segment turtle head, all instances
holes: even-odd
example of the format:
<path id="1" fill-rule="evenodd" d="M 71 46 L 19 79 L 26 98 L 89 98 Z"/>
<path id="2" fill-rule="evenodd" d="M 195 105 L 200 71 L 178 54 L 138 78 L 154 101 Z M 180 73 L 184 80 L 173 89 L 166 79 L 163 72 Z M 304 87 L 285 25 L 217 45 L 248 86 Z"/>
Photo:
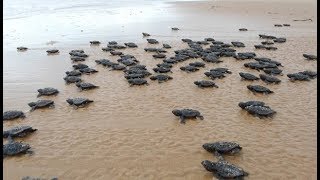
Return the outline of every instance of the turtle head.
<path id="1" fill-rule="evenodd" d="M 216 165 L 217 164 L 208 160 L 205 160 L 201 162 L 201 163 L 206 170 L 210 172 L 212 172 L 216 170 L 217 169 Z"/>
<path id="2" fill-rule="evenodd" d="M 81 85 L 78 81 L 76 84 L 77 87 L 80 87 Z"/>
<path id="3" fill-rule="evenodd" d="M 181 70 L 185 70 L 187 68 L 183 67 L 180 67 Z"/>
<path id="4" fill-rule="evenodd" d="M 41 89 L 36 90 L 40 93 L 42 93 L 44 91 Z"/>
<path id="5" fill-rule="evenodd" d="M 201 83 L 198 81 L 194 81 L 195 86 L 196 85 L 199 85 Z"/>
<path id="6" fill-rule="evenodd" d="M 209 75 L 212 73 L 208 72 L 203 73 L 207 76 L 211 76 Z"/>
<path id="7" fill-rule="evenodd" d="M 66 103 L 70 103 L 68 104 L 73 105 L 73 101 L 74 100 L 70 99 L 65 100 L 68 102 Z"/>
<path id="8" fill-rule="evenodd" d="M 151 80 L 155 80 L 158 79 L 154 76 L 151 76 L 150 78 Z"/>
<path id="9" fill-rule="evenodd" d="M 246 103 L 242 102 L 241 102 L 237 105 L 243 109 L 246 107 Z"/>
<path id="10" fill-rule="evenodd" d="M 168 78 L 169 79 L 173 79 L 170 75 Z"/>
<path id="11" fill-rule="evenodd" d="M 7 138 L 9 135 L 9 131 L 3 131 L 3 138 Z"/>
<path id="12" fill-rule="evenodd" d="M 36 105 L 36 103 L 34 102 L 32 102 L 27 104 L 31 107 L 37 106 Z"/>
<path id="13" fill-rule="evenodd" d="M 171 112 L 176 116 L 180 116 L 182 114 L 181 111 L 182 110 L 175 109 Z"/>
<path id="14" fill-rule="evenodd" d="M 239 73 L 240 76 L 245 74 L 242 72 Z"/>
<path id="15" fill-rule="evenodd" d="M 252 85 L 247 85 L 247 88 L 250 89 L 252 88 Z"/>
<path id="16" fill-rule="evenodd" d="M 203 148 L 209 152 L 212 152 L 213 149 L 211 143 L 206 143 L 202 145 Z"/>

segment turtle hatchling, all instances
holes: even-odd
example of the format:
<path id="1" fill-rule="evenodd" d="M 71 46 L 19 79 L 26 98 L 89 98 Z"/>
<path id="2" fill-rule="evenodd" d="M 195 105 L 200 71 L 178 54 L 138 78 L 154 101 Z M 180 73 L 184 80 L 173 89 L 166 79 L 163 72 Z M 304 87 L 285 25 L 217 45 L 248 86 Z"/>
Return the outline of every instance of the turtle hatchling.
<path id="1" fill-rule="evenodd" d="M 266 106 L 259 106 L 249 105 L 251 106 L 246 106 L 244 109 L 249 113 L 260 118 L 267 117 L 271 117 L 277 112 L 273 110 L 270 107 Z"/>
<path id="2" fill-rule="evenodd" d="M 90 100 L 86 98 L 76 98 L 70 99 L 70 98 L 66 100 L 69 105 L 74 106 L 75 110 L 76 109 L 80 107 L 84 107 L 93 102 L 95 101 L 91 100 Z"/>
<path id="3" fill-rule="evenodd" d="M 91 74 L 99 72 L 98 71 L 94 69 L 88 67 L 86 68 L 79 69 L 80 72 L 86 74 Z"/>
<path id="4" fill-rule="evenodd" d="M 29 144 L 27 144 L 20 142 L 15 141 L 10 137 L 9 136 L 9 141 L 8 143 L 3 145 L 3 157 L 10 156 L 20 155 L 21 154 L 32 153 L 32 151 L 30 151 L 30 147 L 31 148 Z"/>
<path id="5" fill-rule="evenodd" d="M 241 179 L 245 176 L 247 176 L 250 174 L 246 172 L 241 168 L 237 166 L 226 161 L 210 162 L 212 161 L 206 160 L 201 162 L 201 163 L 207 171 L 215 173 L 215 177 L 216 175 L 218 179 Z"/>
<path id="6" fill-rule="evenodd" d="M 132 48 L 139 47 L 134 43 L 130 42 L 128 43 L 124 43 L 124 45 L 126 45 L 128 47 Z"/>
<path id="7" fill-rule="evenodd" d="M 164 54 L 159 53 L 157 54 L 151 55 L 155 58 L 165 58 L 167 56 Z"/>
<path id="8" fill-rule="evenodd" d="M 188 64 L 191 66 L 198 67 L 205 67 L 205 63 L 199 62 L 193 62 Z"/>
<path id="9" fill-rule="evenodd" d="M 80 69 L 88 68 L 88 65 L 80 63 L 72 66 L 75 70 Z"/>
<path id="10" fill-rule="evenodd" d="M 150 34 L 143 32 L 142 33 L 143 37 L 147 37 L 151 35 Z"/>
<path id="11" fill-rule="evenodd" d="M 119 51 L 110 51 L 110 54 L 115 56 L 116 55 L 123 55 L 123 53 Z"/>
<path id="12" fill-rule="evenodd" d="M 239 31 L 249 31 L 245 28 L 240 28 Z"/>
<path id="13" fill-rule="evenodd" d="M 165 82 L 169 80 L 174 79 L 170 76 L 165 74 L 158 74 L 160 75 L 155 75 L 150 77 L 151 80 L 158 80 L 159 83 Z"/>
<path id="14" fill-rule="evenodd" d="M 13 120 L 19 118 L 20 118 L 24 119 L 25 117 L 24 113 L 21 111 L 13 110 L 9 110 L 11 111 L 7 111 L 3 113 L 3 121 L 9 120 Z"/>
<path id="15" fill-rule="evenodd" d="M 267 94 L 274 93 L 274 92 L 267 88 L 259 85 L 248 85 L 247 88 L 251 91 L 255 93 L 260 93 Z"/>
<path id="16" fill-rule="evenodd" d="M 170 49 L 172 47 L 168 44 L 163 44 L 163 48 Z"/>
<path id="17" fill-rule="evenodd" d="M 21 46 L 16 48 L 18 49 L 16 50 L 21 51 L 25 51 L 29 49 L 26 47 Z"/>
<path id="18" fill-rule="evenodd" d="M 81 82 L 82 81 L 80 77 L 76 76 L 67 76 L 65 77 L 64 78 L 65 82 L 68 84 L 72 83 Z"/>
<path id="19" fill-rule="evenodd" d="M 18 137 L 24 137 L 34 132 L 35 131 L 37 131 L 37 129 L 34 129 L 30 126 L 17 126 L 15 127 L 14 127 L 8 130 L 4 130 L 3 133 L 3 138 L 8 138 L 9 136 L 13 138 Z"/>
<path id="20" fill-rule="evenodd" d="M 45 88 L 36 90 L 40 93 L 36 96 L 38 97 L 42 96 L 46 96 L 55 95 L 59 93 L 59 91 L 57 89 L 49 87 Z"/>
<path id="21" fill-rule="evenodd" d="M 265 103 L 261 101 L 248 101 L 246 102 L 241 102 L 237 105 L 243 109 L 245 109 L 245 107 L 253 105 L 251 106 L 265 106 Z"/>
<path id="22" fill-rule="evenodd" d="M 259 80 L 259 77 L 258 77 L 254 75 L 253 74 L 240 72 L 239 74 L 242 78 L 242 79 L 251 81 L 258 80 Z"/>
<path id="23" fill-rule="evenodd" d="M 94 84 L 82 82 L 83 83 L 76 83 L 76 85 L 79 89 L 84 90 L 94 89 L 100 87 L 95 85 Z"/>
<path id="24" fill-rule="evenodd" d="M 49 54 L 54 54 L 59 53 L 59 50 L 57 49 L 52 49 L 45 51 Z"/>
<path id="25" fill-rule="evenodd" d="M 236 47 L 245 47 L 244 43 L 235 41 L 236 42 L 231 42 L 232 45 Z"/>
<path id="26" fill-rule="evenodd" d="M 185 120 L 188 119 L 194 119 L 199 118 L 201 120 L 205 119 L 204 118 L 199 111 L 191 109 L 185 109 L 177 110 L 179 109 L 174 109 L 172 112 L 174 115 L 180 117 L 180 122 L 181 124 L 185 124 Z"/>
<path id="27" fill-rule="evenodd" d="M 135 79 L 128 79 L 128 84 L 129 82 L 130 86 L 137 85 L 149 85 L 147 81 L 148 80 L 137 78 Z"/>
<path id="28" fill-rule="evenodd" d="M 196 68 L 198 67 L 187 65 L 189 66 L 184 66 L 179 68 L 183 71 L 190 72 L 194 72 L 199 70 L 199 68 Z"/>
<path id="29" fill-rule="evenodd" d="M 206 143 L 202 145 L 203 148 L 209 152 L 214 154 L 217 158 L 219 160 L 223 160 L 222 154 L 236 154 L 240 152 L 242 148 L 240 145 L 234 142 L 218 141 L 219 142 L 210 143 Z"/>
<path id="30" fill-rule="evenodd" d="M 179 28 L 175 27 L 170 28 L 175 31 L 179 30 Z"/>
<path id="31" fill-rule="evenodd" d="M 201 88 L 205 88 L 212 87 L 218 88 L 218 87 L 213 81 L 209 81 L 204 80 L 200 81 L 194 81 L 194 84 Z"/>
<path id="32" fill-rule="evenodd" d="M 290 78 L 290 81 L 297 81 L 295 80 L 304 81 L 310 81 L 310 80 L 309 76 L 301 73 L 294 73 L 290 74 L 287 74 L 287 77 Z"/>
<path id="33" fill-rule="evenodd" d="M 158 44 L 159 42 L 155 39 L 147 39 L 147 42 L 151 44 Z"/>
<path id="34" fill-rule="evenodd" d="M 273 76 L 261 74 L 259 76 L 261 80 L 267 83 L 267 84 L 272 83 L 273 83 L 277 84 L 281 82 L 281 80 Z"/>
<path id="35" fill-rule="evenodd" d="M 309 54 L 303 54 L 303 58 L 304 57 L 308 60 L 317 60 L 317 56 Z"/>
<path id="36" fill-rule="evenodd" d="M 31 102 L 27 104 L 31 107 L 31 110 L 29 111 L 34 111 L 35 109 L 48 108 L 53 108 L 54 106 L 54 101 L 50 100 L 39 100 L 35 102 Z"/>
<path id="37" fill-rule="evenodd" d="M 90 44 L 95 45 L 99 45 L 100 43 L 100 41 L 99 41 L 93 40 L 95 41 L 90 41 Z"/>

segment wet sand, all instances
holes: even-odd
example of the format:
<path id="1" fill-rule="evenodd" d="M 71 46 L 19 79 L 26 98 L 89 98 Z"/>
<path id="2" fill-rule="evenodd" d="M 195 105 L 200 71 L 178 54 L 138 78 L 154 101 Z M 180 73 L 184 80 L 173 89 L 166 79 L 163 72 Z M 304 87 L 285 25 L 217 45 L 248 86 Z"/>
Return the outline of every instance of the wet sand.
<path id="1" fill-rule="evenodd" d="M 253 2 L 236 3 L 231 1 L 217 2 L 186 2 L 168 3 L 165 14 L 171 18 L 158 22 L 150 22 L 145 25 L 146 31 L 141 26 L 131 30 L 134 25 L 129 23 L 118 36 L 112 36 L 118 30 L 110 30 L 112 35 L 100 36 L 100 31 L 96 37 L 89 33 L 87 37 L 72 41 L 72 37 L 66 39 L 66 44 L 55 38 L 44 39 L 30 43 L 25 39 L 9 41 L 4 34 L 6 45 L 4 53 L 4 111 L 15 109 L 26 111 L 27 119 L 3 123 L 5 129 L 18 125 L 30 125 L 40 130 L 22 140 L 31 145 L 35 155 L 5 158 L 3 179 L 17 180 L 27 175 L 37 177 L 67 179 L 213 179 L 215 178 L 200 165 L 201 160 L 215 160 L 214 156 L 202 148 L 203 143 L 225 140 L 238 142 L 243 148 L 238 156 L 227 156 L 226 160 L 241 167 L 251 174 L 245 179 L 316 179 L 317 140 L 316 136 L 317 116 L 317 80 L 291 83 L 285 74 L 306 70 L 316 71 L 317 65 L 315 61 L 307 61 L 302 57 L 303 53 L 317 54 L 316 9 L 315 2 L 299 3 L 282 2 L 287 6 L 281 6 L 275 3 Z M 188 60 L 172 67 L 172 80 L 161 84 L 148 80 L 150 86 L 130 87 L 124 77 L 123 72 L 111 71 L 95 64 L 94 60 L 106 58 L 116 62 L 118 58 L 100 50 L 112 39 L 122 43 L 130 41 L 138 42 L 139 48 L 122 50 L 124 53 L 133 55 L 153 73 L 152 68 L 162 60 L 152 58 L 152 53 L 146 53 L 142 48 L 162 46 L 147 44 L 140 32 L 150 32 L 161 43 L 169 43 L 173 48 L 166 53 L 168 57 L 174 55 L 174 51 L 188 46 L 179 39 L 184 38 L 199 40 L 209 37 L 229 43 L 238 40 L 245 43 L 246 48 L 236 48 L 237 52 L 254 51 L 258 57 L 267 57 L 278 60 L 284 65 L 283 70 L 284 76 L 279 76 L 282 82 L 278 85 L 266 85 L 262 80 L 253 83 L 240 80 L 238 72 L 248 72 L 258 76 L 259 72 L 246 68 L 242 65 L 253 60 L 238 61 L 233 58 L 220 58 L 224 61 L 219 64 L 206 63 L 206 67 L 195 73 L 184 73 L 179 67 L 201 59 Z M 79 92 L 75 85 L 65 85 L 63 78 L 72 65 L 68 52 L 73 49 L 83 49 L 90 56 L 84 63 L 98 70 L 97 74 L 81 76 L 83 80 L 100 86 L 99 89 Z M 237 103 L 249 100 L 258 100 L 263 101 L 278 112 L 273 119 L 260 119 L 253 117 L 240 109 Z M 36 90 L 45 87 L 55 87 L 61 92 L 55 97 L 42 97 L 38 99 L 51 99 L 55 101 L 55 108 L 28 112 L 27 103 L 38 100 Z M 196 80 L 208 80 L 203 73 L 214 67 L 228 67 L 233 73 L 215 81 L 219 89 L 199 89 L 192 82 Z M 257 34 L 268 34 L 287 38 L 287 43 L 274 45 L 279 49 L 275 51 L 254 50 L 253 45 L 261 42 Z M 189 121 L 183 126 L 171 112 L 174 108 L 193 108 L 199 110 L 204 116 L 205 120 Z M 64 101 L 70 97 L 86 97 L 95 101 L 86 108 L 75 110 Z M 245 87 L 251 83 L 266 86 L 276 93 L 268 95 L 254 95 Z M 48 56 L 45 51 L 53 46 L 60 50 L 59 55 Z M 15 47 L 25 45 L 32 48 L 25 52 L 16 52 Z M 88 41 L 97 39 L 103 42 L 100 46 L 90 46 Z M 275 23 L 290 23 L 291 27 L 274 28 Z M 306 19 L 312 17 L 313 22 L 294 22 L 293 19 Z M 182 30 L 173 33 L 169 28 L 175 25 Z M 244 33 L 237 30 L 244 26 L 250 30 Z M 45 45 L 50 41 L 58 41 L 57 43 Z M 119 36 L 130 32 L 128 36 Z"/>

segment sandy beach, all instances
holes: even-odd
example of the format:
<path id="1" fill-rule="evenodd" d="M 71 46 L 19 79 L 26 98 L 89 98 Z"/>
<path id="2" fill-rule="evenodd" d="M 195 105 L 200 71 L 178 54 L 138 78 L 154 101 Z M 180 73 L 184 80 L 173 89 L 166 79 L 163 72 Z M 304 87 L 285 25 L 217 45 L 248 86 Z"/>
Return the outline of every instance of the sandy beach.
<path id="1" fill-rule="evenodd" d="M 317 71 L 317 61 L 306 61 L 302 54 L 317 54 L 317 28 L 316 1 L 240 1 L 161 1 L 132 3 L 125 1 L 110 5 L 98 0 L 89 5 L 84 3 L 75 5 L 68 1 L 64 6 L 58 6 L 60 0 L 51 1 L 46 7 L 37 6 L 40 2 L 33 0 L 29 7 L 16 1 L 4 1 L 4 28 L 3 111 L 14 110 L 23 110 L 26 114 L 25 120 L 3 121 L 3 131 L 18 125 L 29 125 L 39 130 L 27 137 L 19 139 L 31 145 L 34 154 L 5 158 L 3 162 L 3 180 L 19 180 L 25 176 L 79 180 L 86 179 L 191 179 L 215 179 L 212 174 L 202 167 L 201 162 L 206 159 L 214 161 L 215 157 L 202 148 L 203 143 L 219 141 L 235 141 L 243 147 L 240 154 L 235 156 L 226 156 L 226 160 L 246 170 L 250 175 L 244 178 L 253 180 L 286 179 L 317 179 L 317 127 L 317 78 L 307 82 L 290 82 L 286 74 L 307 70 Z M 160 84 L 147 78 L 149 86 L 130 87 L 122 71 L 112 71 L 96 64 L 95 60 L 105 58 L 115 62 L 119 58 L 101 50 L 110 41 L 137 43 L 138 48 L 125 48 L 122 52 L 133 55 L 153 73 L 152 68 L 163 61 L 152 57 L 153 53 L 145 52 L 142 48 L 151 47 L 162 47 L 162 43 L 169 43 L 172 47 L 166 54 L 168 58 L 175 55 L 174 51 L 189 46 L 180 39 L 202 40 L 209 37 L 222 42 L 242 41 L 247 47 L 235 49 L 239 52 L 255 52 L 257 56 L 275 59 L 283 64 L 283 76 L 277 76 L 282 82 L 277 85 L 266 85 L 263 81 L 250 82 L 241 80 L 238 72 L 247 72 L 257 75 L 261 73 L 244 67 L 243 64 L 254 60 L 239 61 L 229 57 L 220 58 L 223 62 L 218 64 L 206 63 L 206 67 L 194 73 L 183 72 L 178 68 L 201 59 L 191 59 L 173 66 L 171 75 L 173 80 Z M 69 53 L 71 49 L 83 49 L 89 56 L 84 63 L 100 72 L 95 74 L 82 76 L 83 81 L 99 85 L 98 89 L 80 92 L 74 84 L 66 85 L 63 79 L 66 71 L 72 70 L 72 64 Z M 260 119 L 250 115 L 237 106 L 240 101 L 261 100 L 278 112 L 272 119 Z M 197 80 L 208 80 L 204 72 L 217 67 L 226 67 L 232 71 L 226 78 L 214 80 L 219 87 L 218 89 L 200 89 L 192 83 Z M 171 111 L 176 108 L 191 108 L 199 110 L 204 115 L 204 120 L 190 120 L 183 126 Z M 266 34 L 286 38 L 287 42 L 274 45 L 279 49 L 275 51 L 257 50 L 253 47 L 262 41 L 257 34 Z M 66 98 L 85 97 L 96 101 L 87 107 L 75 110 L 66 103 Z M 50 99 L 55 101 L 55 108 L 31 111 L 28 103 L 38 99 Z M 268 95 L 255 95 L 245 87 L 250 84 L 265 85 L 276 93 Z M 37 98 L 37 88 L 52 87 L 57 88 L 60 92 L 57 96 Z M 147 32 L 161 43 L 157 45 L 148 44 L 141 32 Z M 56 47 L 61 52 L 57 55 L 47 55 L 46 50 Z M 17 46 L 25 46 L 29 48 L 26 52 L 17 52 Z M 99 46 L 89 45 L 92 40 L 102 41 Z M 291 27 L 273 27 L 277 24 L 289 23 Z M 172 31 L 170 27 L 180 27 L 179 31 Z M 238 28 L 248 28 L 247 32 L 240 32 Z M 296 19 L 308 19 L 312 21 L 292 21 Z"/>

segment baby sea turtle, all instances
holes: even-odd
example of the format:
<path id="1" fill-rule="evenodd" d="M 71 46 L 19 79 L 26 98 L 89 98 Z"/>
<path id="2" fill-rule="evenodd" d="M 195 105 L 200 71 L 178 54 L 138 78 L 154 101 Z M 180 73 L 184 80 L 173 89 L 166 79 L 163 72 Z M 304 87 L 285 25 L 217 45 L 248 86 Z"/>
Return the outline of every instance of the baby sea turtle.
<path id="1" fill-rule="evenodd" d="M 135 79 L 128 79 L 128 84 L 129 82 L 130 86 L 137 85 L 149 85 L 147 81 L 148 80 L 137 78 Z"/>
<path id="2" fill-rule="evenodd" d="M 240 72 L 239 74 L 242 78 L 242 79 L 251 81 L 255 80 L 259 80 L 259 77 L 258 77 L 254 75 L 253 74 Z"/>
<path id="3" fill-rule="evenodd" d="M 222 67 L 218 68 L 210 69 L 210 72 L 216 71 L 219 72 L 226 74 L 224 73 L 232 74 L 232 72 L 227 68 L 220 68 Z"/>
<path id="4" fill-rule="evenodd" d="M 271 45 L 275 43 L 271 41 L 270 41 L 262 41 L 261 44 L 264 45 Z"/>
<path id="5" fill-rule="evenodd" d="M 164 54 L 159 53 L 157 54 L 151 55 L 155 58 L 165 58 L 167 56 Z"/>
<path id="6" fill-rule="evenodd" d="M 72 50 L 68 53 L 71 55 L 75 54 L 76 53 L 84 53 L 84 50 L 80 49 L 75 49 L 73 50 Z"/>
<path id="7" fill-rule="evenodd" d="M 193 62 L 188 64 L 191 66 L 198 67 L 205 67 L 205 63 L 199 62 Z"/>
<path id="8" fill-rule="evenodd" d="M 67 76 L 65 77 L 64 78 L 65 82 L 68 84 L 72 83 L 81 82 L 82 81 L 80 77 L 76 76 Z"/>
<path id="9" fill-rule="evenodd" d="M 111 45 L 117 45 L 119 43 L 115 41 L 109 41 L 108 44 Z"/>
<path id="10" fill-rule="evenodd" d="M 303 72 L 299 72 L 299 73 L 309 76 L 309 78 L 313 79 L 317 77 L 317 72 L 311 71 L 301 71 Z"/>
<path id="11" fill-rule="evenodd" d="M 143 37 L 147 37 L 151 35 L 150 34 L 143 32 L 142 33 Z"/>
<path id="12" fill-rule="evenodd" d="M 111 66 L 111 70 L 116 70 L 120 71 L 121 70 L 125 70 L 126 68 L 126 66 L 117 64 L 118 65 L 113 65 Z"/>
<path id="13" fill-rule="evenodd" d="M 249 101 L 245 102 L 241 102 L 237 105 L 240 107 L 243 109 L 244 109 L 248 106 L 265 106 L 265 103 L 260 101 Z"/>
<path id="14" fill-rule="evenodd" d="M 273 76 L 260 74 L 259 76 L 261 80 L 267 83 L 268 84 L 269 83 L 273 83 L 277 84 L 281 82 L 281 80 Z"/>
<path id="15" fill-rule="evenodd" d="M 283 26 L 290 26 L 290 24 L 283 24 Z"/>
<path id="16" fill-rule="evenodd" d="M 148 43 L 153 44 L 158 44 L 159 42 L 155 39 L 146 39 Z"/>
<path id="17" fill-rule="evenodd" d="M 286 38 L 277 38 L 273 40 L 274 42 L 278 43 L 282 43 L 286 42 Z"/>
<path id="18" fill-rule="evenodd" d="M 48 54 L 54 54 L 59 53 L 59 50 L 57 49 L 50 49 L 46 51 Z"/>
<path id="19" fill-rule="evenodd" d="M 3 121 L 16 119 L 19 118 L 23 118 L 21 119 L 25 118 L 25 116 L 23 112 L 21 111 L 13 110 L 9 110 L 11 111 L 7 111 L 3 113 Z"/>
<path id="20" fill-rule="evenodd" d="M 303 58 L 304 57 L 308 60 L 317 60 L 317 56 L 309 54 L 303 54 Z"/>
<path id="21" fill-rule="evenodd" d="M 274 93 L 274 92 L 267 88 L 263 86 L 257 85 L 248 85 L 247 88 L 251 91 L 255 93 L 260 93 L 267 94 Z"/>
<path id="22" fill-rule="evenodd" d="M 277 47 L 269 46 L 264 48 L 267 50 L 277 50 Z"/>
<path id="23" fill-rule="evenodd" d="M 277 112 L 273 110 L 270 107 L 266 106 L 256 106 L 253 105 L 245 107 L 245 110 L 251 114 L 260 118 L 267 117 L 271 117 Z"/>
<path id="24" fill-rule="evenodd" d="M 57 89 L 49 87 L 45 88 L 36 90 L 40 93 L 36 96 L 38 97 L 42 96 L 46 96 L 55 95 L 59 93 L 59 91 Z"/>
<path id="25" fill-rule="evenodd" d="M 213 38 L 206 38 L 203 40 L 207 41 L 211 41 L 212 42 L 216 40 Z"/>
<path id="26" fill-rule="evenodd" d="M 203 73 L 208 77 L 209 77 L 214 80 L 214 79 L 219 78 L 220 79 L 225 77 L 224 73 L 223 73 L 219 71 L 211 71 Z"/>
<path id="27" fill-rule="evenodd" d="M 34 129 L 30 126 L 17 126 L 15 127 L 14 127 L 8 130 L 4 130 L 3 133 L 3 138 L 8 138 L 9 136 L 13 138 L 18 137 L 24 137 L 34 132 L 35 131 L 37 131 L 37 129 Z"/>
<path id="28" fill-rule="evenodd" d="M 219 88 L 213 81 L 209 81 L 203 80 L 201 81 L 194 81 L 194 84 L 201 88 L 203 88 L 214 87 Z"/>
<path id="29" fill-rule="evenodd" d="M 72 71 L 67 71 L 65 72 L 67 76 L 81 76 L 82 73 L 78 70 L 74 70 Z"/>
<path id="30" fill-rule="evenodd" d="M 143 74 L 129 74 L 124 76 L 126 77 L 124 78 L 129 79 L 134 79 L 139 78 L 143 78 L 146 76 Z"/>
<path id="31" fill-rule="evenodd" d="M 114 49 L 110 47 L 104 47 L 103 46 L 102 51 L 111 52 L 109 51 L 114 51 Z"/>
<path id="32" fill-rule="evenodd" d="M 154 71 L 158 73 L 164 73 L 173 72 L 169 69 L 171 68 L 160 67 L 156 67 L 158 68 L 153 68 Z"/>
<path id="33" fill-rule="evenodd" d="M 295 80 L 304 81 L 310 81 L 310 80 L 309 76 L 301 73 L 294 73 L 292 74 L 287 74 L 287 77 L 291 78 L 290 79 L 290 81 L 297 81 Z"/>
<path id="34" fill-rule="evenodd" d="M 23 142 L 18 142 L 14 141 L 10 136 L 9 138 L 9 142 L 7 144 L 3 145 L 3 157 L 10 156 L 20 155 L 21 154 L 32 153 L 32 151 L 30 151 L 30 147 L 31 148 L 29 144 L 21 143 Z"/>
<path id="35" fill-rule="evenodd" d="M 275 27 L 282 27 L 282 25 L 280 24 L 274 24 Z"/>
<path id="36" fill-rule="evenodd" d="M 274 36 L 269 35 L 265 35 L 259 34 L 259 36 L 258 34 L 259 38 L 266 39 L 276 39 L 276 37 Z"/>
<path id="37" fill-rule="evenodd" d="M 155 75 L 150 77 L 151 80 L 158 80 L 158 83 L 166 82 L 167 81 L 173 79 L 171 76 L 164 74 L 158 74 L 160 75 Z"/>
<path id="38" fill-rule="evenodd" d="M 283 66 L 280 62 L 273 60 L 269 59 L 271 58 L 259 57 L 261 58 L 253 58 L 257 61 L 263 63 L 267 63 L 276 64 L 276 66 L 282 66 L 283 68 Z"/>
<path id="39" fill-rule="evenodd" d="M 53 108 L 54 106 L 54 101 L 50 100 L 39 100 L 35 102 L 31 102 L 27 104 L 31 107 L 31 110 L 29 111 L 34 111 L 36 109 L 45 108 L 49 107 L 47 108 Z"/>
<path id="40" fill-rule="evenodd" d="M 185 120 L 188 119 L 192 119 L 199 118 L 201 120 L 205 119 L 204 118 L 199 111 L 191 109 L 185 109 L 177 110 L 179 109 L 175 109 L 171 112 L 176 116 L 179 116 L 180 118 L 180 122 L 181 124 L 185 124 Z"/>
<path id="41" fill-rule="evenodd" d="M 245 28 L 240 28 L 239 31 L 249 31 Z"/>
<path id="42" fill-rule="evenodd" d="M 107 47 L 114 49 L 125 49 L 126 47 L 126 46 L 114 44 L 115 45 L 108 44 Z"/>
<path id="43" fill-rule="evenodd" d="M 282 70 L 277 68 L 266 68 L 262 70 L 267 74 L 274 75 L 283 75 L 282 72 Z"/>
<path id="44" fill-rule="evenodd" d="M 90 103 L 95 102 L 92 100 L 90 100 L 86 98 L 76 98 L 70 99 L 70 98 L 66 100 L 68 104 L 72 106 L 76 109 L 80 107 L 84 107 Z"/>
<path id="45" fill-rule="evenodd" d="M 242 148 L 240 145 L 234 142 L 218 141 L 219 142 L 210 143 L 206 143 L 202 145 L 203 148 L 209 152 L 214 154 L 219 160 L 223 160 L 222 154 L 232 154 L 232 155 L 240 152 Z"/>
<path id="46" fill-rule="evenodd" d="M 135 43 L 131 42 L 127 43 L 124 43 L 124 45 L 126 45 L 128 47 L 133 48 L 138 47 Z"/>
<path id="47" fill-rule="evenodd" d="M 95 41 L 90 41 L 90 44 L 93 45 L 99 45 L 100 43 L 100 41 L 99 41 L 93 40 Z"/>
<path id="48" fill-rule="evenodd" d="M 210 162 L 212 161 L 207 160 L 200 162 L 207 171 L 215 173 L 218 179 L 240 179 L 244 177 L 250 175 L 241 168 L 226 161 Z"/>
<path id="49" fill-rule="evenodd" d="M 175 27 L 170 28 L 175 31 L 179 30 L 179 28 Z"/>
<path id="50" fill-rule="evenodd" d="M 262 45 L 254 45 L 255 49 L 266 49 L 266 46 Z"/>
<path id="51" fill-rule="evenodd" d="M 236 42 L 231 42 L 232 45 L 236 47 L 245 47 L 244 43 L 235 41 Z"/>
<path id="52" fill-rule="evenodd" d="M 78 82 L 80 83 L 76 83 L 76 86 L 82 90 L 86 90 L 98 88 L 99 86 L 94 85 L 94 84 L 82 82 L 83 83 Z"/>
<path id="53" fill-rule="evenodd" d="M 72 66 L 75 70 L 80 69 L 88 68 L 88 65 L 80 63 Z"/>
<path id="54" fill-rule="evenodd" d="M 74 62 L 86 61 L 85 60 L 85 58 L 83 57 L 75 56 L 71 56 L 70 59 Z"/>
<path id="55" fill-rule="evenodd" d="M 190 39 L 185 38 L 180 40 L 184 41 L 182 42 L 188 42 L 186 43 L 192 42 L 194 42 Z"/>
<path id="56" fill-rule="evenodd" d="M 199 70 L 199 68 L 196 68 L 198 67 L 187 65 L 189 66 L 184 66 L 179 68 L 183 71 L 190 72 L 194 72 Z"/>
<path id="57" fill-rule="evenodd" d="M 163 44 L 163 48 L 170 49 L 172 47 L 168 44 Z"/>
<path id="58" fill-rule="evenodd" d="M 160 63 L 162 64 L 157 64 L 157 67 L 172 68 L 173 67 L 172 64 L 168 63 Z"/>
<path id="59" fill-rule="evenodd" d="M 211 53 L 209 54 L 208 54 L 201 58 L 206 62 L 217 63 L 223 62 L 221 60 L 217 60 L 220 58 L 215 54 Z"/>
<path id="60" fill-rule="evenodd" d="M 145 48 L 143 49 L 147 52 L 153 52 L 162 53 L 166 53 L 167 51 L 163 49 L 159 48 Z"/>
<path id="61" fill-rule="evenodd" d="M 25 51 L 29 49 L 26 47 L 21 46 L 16 48 L 18 49 L 16 50 L 21 51 Z"/>
<path id="62" fill-rule="evenodd" d="M 116 55 L 123 55 L 123 53 L 119 51 L 110 51 L 110 54 L 115 56 Z"/>
<path id="63" fill-rule="evenodd" d="M 86 68 L 79 69 L 80 72 L 86 74 L 91 74 L 99 72 L 98 71 L 94 69 L 88 67 Z"/>

